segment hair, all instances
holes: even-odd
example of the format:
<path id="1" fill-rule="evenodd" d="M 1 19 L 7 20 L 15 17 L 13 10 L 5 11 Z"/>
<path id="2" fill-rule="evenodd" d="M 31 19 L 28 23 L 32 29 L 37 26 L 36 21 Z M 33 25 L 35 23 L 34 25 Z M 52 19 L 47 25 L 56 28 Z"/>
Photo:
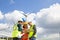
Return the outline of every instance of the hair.
<path id="1" fill-rule="evenodd" d="M 22 24 L 22 21 L 18 21 L 18 23 L 21 22 Z"/>
<path id="2" fill-rule="evenodd" d="M 25 24 L 24 23 L 23 28 L 28 28 L 27 24 Z"/>

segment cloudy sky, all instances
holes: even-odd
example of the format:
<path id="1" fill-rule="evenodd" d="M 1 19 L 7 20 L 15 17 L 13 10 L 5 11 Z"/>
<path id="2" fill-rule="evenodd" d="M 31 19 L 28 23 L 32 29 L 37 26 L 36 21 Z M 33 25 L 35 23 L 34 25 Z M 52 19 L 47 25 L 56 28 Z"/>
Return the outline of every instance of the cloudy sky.
<path id="1" fill-rule="evenodd" d="M 26 18 L 25 17 L 23 14 L 29 15 L 27 17 L 27 19 L 28 22 L 31 21 L 36 24 L 37 32 L 37 40 L 60 40 L 60 35 L 59 37 L 60 33 L 60 0 L 0 0 L 0 36 L 11 36 L 12 29 L 13 27 L 14 22 L 15 23 L 22 18 Z"/>

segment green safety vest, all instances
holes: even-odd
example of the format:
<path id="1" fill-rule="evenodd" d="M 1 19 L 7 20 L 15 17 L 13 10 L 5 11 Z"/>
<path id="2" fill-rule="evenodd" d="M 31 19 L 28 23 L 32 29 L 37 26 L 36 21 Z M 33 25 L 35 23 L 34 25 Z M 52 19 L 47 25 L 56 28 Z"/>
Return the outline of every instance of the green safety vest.
<path id="1" fill-rule="evenodd" d="M 19 34 L 17 24 L 16 24 L 13 26 L 12 37 L 18 37 L 18 32 Z"/>
<path id="2" fill-rule="evenodd" d="M 32 36 L 36 37 L 36 33 L 35 35 L 33 35 L 35 30 L 33 29 L 34 25 L 32 25 L 31 27 L 30 25 L 29 34 L 29 38 L 33 37 Z"/>

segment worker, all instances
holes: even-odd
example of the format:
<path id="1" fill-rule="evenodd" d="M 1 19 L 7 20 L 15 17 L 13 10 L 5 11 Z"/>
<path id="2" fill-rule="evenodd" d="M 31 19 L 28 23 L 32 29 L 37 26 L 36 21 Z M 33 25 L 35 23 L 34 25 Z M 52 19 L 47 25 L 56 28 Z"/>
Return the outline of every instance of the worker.
<path id="1" fill-rule="evenodd" d="M 28 40 L 28 28 L 27 24 L 24 24 L 23 27 L 23 31 L 24 35 L 22 36 L 22 40 Z"/>
<path id="2" fill-rule="evenodd" d="M 12 35 L 13 40 L 18 40 L 18 32 L 19 34 L 17 24 L 14 24 L 13 28 Z"/>
<path id="3" fill-rule="evenodd" d="M 21 40 L 22 32 L 23 27 L 22 29 L 23 21 L 20 20 L 20 22 L 19 20 L 17 25 L 19 34 L 18 36 L 19 40 Z"/>
<path id="4" fill-rule="evenodd" d="M 27 23 L 30 25 L 29 34 L 29 40 L 36 40 L 36 28 L 35 24 L 32 24 L 32 22 Z"/>

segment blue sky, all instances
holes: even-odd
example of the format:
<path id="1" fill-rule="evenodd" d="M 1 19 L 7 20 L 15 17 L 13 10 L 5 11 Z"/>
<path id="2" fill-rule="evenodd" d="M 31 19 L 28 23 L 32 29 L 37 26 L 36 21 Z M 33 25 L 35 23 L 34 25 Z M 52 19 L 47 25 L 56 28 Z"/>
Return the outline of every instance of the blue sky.
<path id="1" fill-rule="evenodd" d="M 15 10 L 24 11 L 22 12 L 29 13 L 29 12 L 32 13 L 30 12 L 34 13 L 39 11 L 43 8 L 47 8 L 51 5 L 55 3 L 60 3 L 60 0 L 0 0 L 0 12 L 1 10 L 4 14 L 5 13 Z"/>

